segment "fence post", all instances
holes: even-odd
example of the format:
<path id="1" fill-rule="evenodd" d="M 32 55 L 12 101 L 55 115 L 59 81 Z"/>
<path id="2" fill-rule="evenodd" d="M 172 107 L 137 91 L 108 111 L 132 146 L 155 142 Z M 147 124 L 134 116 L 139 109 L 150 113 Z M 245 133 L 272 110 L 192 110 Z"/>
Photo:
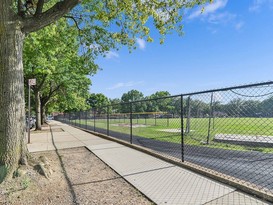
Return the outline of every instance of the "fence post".
<path id="1" fill-rule="evenodd" d="M 73 125 L 73 112 L 71 112 L 70 115 L 70 125 Z"/>
<path id="2" fill-rule="evenodd" d="M 73 121 L 72 121 L 74 126 L 76 126 L 76 122 L 77 118 L 76 119 L 76 114 L 75 113 L 77 112 L 73 112 L 73 118 L 72 116 Z"/>
<path id="3" fill-rule="evenodd" d="M 145 114 L 145 125 L 147 125 L 147 116 Z"/>
<path id="4" fill-rule="evenodd" d="M 156 114 L 154 114 L 155 116 L 155 127 L 157 125 L 156 120 Z"/>
<path id="5" fill-rule="evenodd" d="M 130 142 L 132 145 L 132 137 L 133 133 L 132 126 L 133 126 L 132 119 L 132 102 L 130 102 Z"/>
<path id="6" fill-rule="evenodd" d="M 87 123 L 88 111 L 86 109 L 85 114 L 85 127 L 87 130 Z"/>
<path id="7" fill-rule="evenodd" d="M 70 112 L 70 118 L 69 122 L 70 120 L 70 125 L 72 125 L 72 115 L 73 117 L 72 112 Z"/>
<path id="8" fill-rule="evenodd" d="M 77 112 L 75 110 L 74 115 L 74 126 L 78 125 L 77 124 Z"/>
<path id="9" fill-rule="evenodd" d="M 75 126 L 75 112 L 72 112 L 72 125 Z"/>
<path id="10" fill-rule="evenodd" d="M 181 124 L 181 159 L 183 163 L 184 161 L 184 116 L 183 101 L 183 95 L 181 95 L 180 98 L 180 110 L 181 114 L 180 112 Z"/>
<path id="11" fill-rule="evenodd" d="M 109 137 L 109 119 L 110 121 L 109 116 L 110 118 L 109 111 L 109 107 L 110 107 L 108 104 L 107 109 L 107 134 Z"/>
<path id="12" fill-rule="evenodd" d="M 95 128 L 96 126 L 96 122 L 95 124 L 96 118 L 96 108 L 93 108 L 93 115 L 94 127 L 93 125 L 94 129 L 93 127 L 95 133 L 96 130 Z"/>
<path id="13" fill-rule="evenodd" d="M 213 111 L 213 105 L 212 107 L 213 101 L 213 91 L 211 94 L 210 110 L 209 117 L 208 132 L 207 140 L 207 144 L 209 144 L 210 136 L 210 131 L 211 123 L 211 119 Z"/>
<path id="14" fill-rule="evenodd" d="M 187 115 L 186 128 L 185 133 L 188 133 L 186 134 L 190 133 L 190 120 L 191 114 L 190 99 L 190 95 L 187 100 Z"/>
<path id="15" fill-rule="evenodd" d="M 77 127 L 82 127 L 81 124 L 81 119 L 82 111 L 79 111 L 79 126 Z"/>
<path id="16" fill-rule="evenodd" d="M 75 112 L 72 112 L 72 125 L 75 126 Z"/>

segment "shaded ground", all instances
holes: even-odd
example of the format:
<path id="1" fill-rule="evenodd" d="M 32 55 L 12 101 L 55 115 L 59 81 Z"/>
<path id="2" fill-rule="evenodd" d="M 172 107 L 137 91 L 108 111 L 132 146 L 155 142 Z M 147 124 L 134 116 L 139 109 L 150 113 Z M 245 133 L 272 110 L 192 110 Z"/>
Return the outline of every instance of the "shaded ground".
<path id="1" fill-rule="evenodd" d="M 49 163 L 49 170 L 51 170 L 51 174 L 48 180 L 31 167 L 25 167 L 26 173 L 24 176 L 15 178 L 11 181 L 0 184 L 0 204 L 15 205 L 31 205 L 58 204 L 58 205 L 81 204 L 154 204 L 123 179 L 116 173 L 93 154 L 84 148 L 75 148 L 71 149 L 66 149 L 57 151 L 43 152 L 32 154 L 37 158 L 43 154 Z"/>

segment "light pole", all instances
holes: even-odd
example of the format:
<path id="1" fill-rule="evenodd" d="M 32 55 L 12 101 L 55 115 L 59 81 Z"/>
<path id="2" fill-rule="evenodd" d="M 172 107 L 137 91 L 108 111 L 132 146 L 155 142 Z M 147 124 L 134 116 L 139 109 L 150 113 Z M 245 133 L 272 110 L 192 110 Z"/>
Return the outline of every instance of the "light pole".
<path id="1" fill-rule="evenodd" d="M 31 86 L 36 85 L 36 79 L 29 79 L 28 82 L 28 145 L 30 142 L 30 113 L 31 115 L 30 108 L 31 107 L 30 94 Z"/>

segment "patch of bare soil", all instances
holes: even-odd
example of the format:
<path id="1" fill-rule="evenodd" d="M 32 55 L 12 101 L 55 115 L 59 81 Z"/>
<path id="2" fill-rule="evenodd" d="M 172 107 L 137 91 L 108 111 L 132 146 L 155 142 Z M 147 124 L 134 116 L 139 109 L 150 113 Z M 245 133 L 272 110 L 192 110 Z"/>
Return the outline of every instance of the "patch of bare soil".
<path id="1" fill-rule="evenodd" d="M 23 176 L 14 178 L 13 180 L 0 184 L 0 204 L 15 205 L 58 205 L 81 204 L 85 205 L 108 204 L 154 204 L 144 196 L 93 154 L 85 148 L 74 148 L 55 151 L 37 153 L 33 154 L 35 158 L 39 158 L 39 156 L 43 156 L 42 160 L 46 165 L 49 175 L 48 179 L 40 174 L 32 166 L 26 166 L 22 168 L 20 172 L 23 172 Z"/>

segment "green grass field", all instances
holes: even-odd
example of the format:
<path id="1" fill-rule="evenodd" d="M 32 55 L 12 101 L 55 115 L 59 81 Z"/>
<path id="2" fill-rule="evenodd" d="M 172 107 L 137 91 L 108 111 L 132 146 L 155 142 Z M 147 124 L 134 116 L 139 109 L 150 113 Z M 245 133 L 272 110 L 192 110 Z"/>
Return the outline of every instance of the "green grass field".
<path id="1" fill-rule="evenodd" d="M 242 150 L 252 150 L 266 152 L 273 152 L 273 148 L 255 147 L 244 146 L 225 143 L 218 143 L 213 141 L 215 135 L 218 134 L 250 135 L 259 136 L 273 136 L 273 118 L 219 118 L 211 119 L 210 124 L 210 130 L 209 127 L 209 118 L 190 118 L 190 132 L 184 134 L 184 143 L 199 146 L 206 146 L 218 148 Z M 165 141 L 179 143 L 181 142 L 181 120 L 178 118 L 173 118 L 169 119 L 163 118 L 153 119 L 133 119 L 132 123 L 137 127 L 133 127 L 133 135 Z M 130 119 L 109 119 L 109 129 L 113 131 L 130 134 Z M 107 129 L 107 119 L 96 119 L 96 127 Z M 95 122 L 91 119 L 87 120 L 87 124 L 93 126 Z M 76 120 L 77 123 L 86 124 L 85 120 L 80 121 Z M 208 133 L 210 133 L 210 139 L 209 137 L 210 144 L 206 144 L 208 137 Z M 184 131 L 186 128 L 187 120 L 184 118 Z"/>

